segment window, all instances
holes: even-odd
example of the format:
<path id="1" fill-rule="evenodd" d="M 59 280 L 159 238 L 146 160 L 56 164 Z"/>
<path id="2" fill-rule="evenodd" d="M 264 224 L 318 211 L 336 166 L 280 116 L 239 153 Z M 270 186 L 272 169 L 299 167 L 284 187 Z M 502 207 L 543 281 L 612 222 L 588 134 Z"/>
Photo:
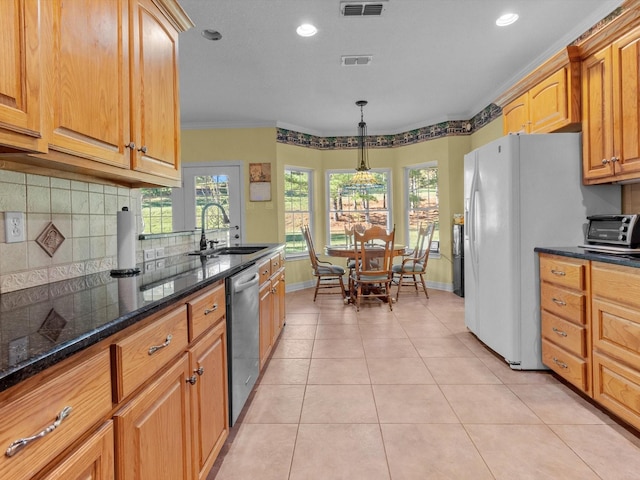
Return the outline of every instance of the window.
<path id="1" fill-rule="evenodd" d="M 357 224 L 368 226 L 378 225 L 388 230 L 392 228 L 389 182 L 390 175 L 388 171 L 375 171 L 370 171 L 381 186 L 373 188 L 354 189 L 349 186 L 354 173 L 327 171 L 328 199 L 329 203 L 328 210 L 329 245 L 346 245 L 345 227 L 349 228 Z"/>
<path id="2" fill-rule="evenodd" d="M 141 212 L 143 223 L 143 233 L 149 234 L 173 232 L 172 222 L 173 210 L 171 195 L 171 188 L 165 187 L 160 188 L 145 188 L 141 189 Z"/>
<path id="3" fill-rule="evenodd" d="M 296 168 L 285 168 L 284 183 L 284 200 L 285 238 L 285 252 L 288 254 L 293 254 L 306 252 L 306 245 L 301 233 L 301 226 L 305 224 L 311 225 L 312 197 L 312 171 Z"/>
<path id="4" fill-rule="evenodd" d="M 432 245 L 432 252 L 439 252 L 439 211 L 438 188 L 438 168 L 434 163 L 427 164 L 406 168 L 407 202 L 408 209 L 407 210 L 408 240 L 408 245 L 412 248 L 416 241 L 419 225 L 426 222 L 435 222 L 435 228 Z"/>

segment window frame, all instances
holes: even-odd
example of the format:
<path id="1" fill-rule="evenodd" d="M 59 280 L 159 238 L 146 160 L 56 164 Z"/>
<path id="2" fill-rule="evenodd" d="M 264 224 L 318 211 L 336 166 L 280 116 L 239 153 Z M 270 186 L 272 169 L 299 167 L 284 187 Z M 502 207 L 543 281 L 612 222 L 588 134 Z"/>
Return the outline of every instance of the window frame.
<path id="1" fill-rule="evenodd" d="M 418 170 L 431 168 L 435 167 L 438 171 L 438 193 L 440 189 L 439 184 L 439 166 L 437 160 L 413 165 L 404 166 L 404 177 L 403 181 L 404 193 L 404 199 L 406 207 L 405 212 L 405 238 L 407 239 L 407 243 L 411 243 L 410 224 L 410 213 L 413 209 L 410 208 L 410 203 L 409 172 L 412 170 Z M 433 258 L 440 258 L 441 252 L 439 236 L 440 236 L 440 209 L 439 194 L 438 196 L 438 222 L 437 226 L 438 240 L 433 242 L 431 247 L 430 256 Z M 406 245 L 410 248 L 414 248 L 414 245 Z"/>
<path id="2" fill-rule="evenodd" d="M 327 169 L 325 172 L 325 199 L 324 197 L 326 211 L 325 226 L 326 231 L 325 238 L 326 245 L 331 245 L 331 231 L 330 229 L 331 209 L 330 175 L 334 174 L 355 174 L 355 169 Z M 373 173 L 385 174 L 386 178 L 387 214 L 387 222 L 386 229 L 390 230 L 394 227 L 393 212 L 393 189 L 392 172 L 391 168 L 373 168 L 369 171 Z"/>
<path id="3" fill-rule="evenodd" d="M 288 171 L 292 171 L 304 173 L 308 175 L 308 205 L 309 209 L 307 212 L 309 220 L 309 228 L 313 237 L 314 231 L 314 169 L 290 165 L 285 165 L 283 173 L 283 186 L 286 187 L 286 176 Z M 306 244 L 304 245 L 304 250 L 300 252 L 287 252 L 286 254 L 288 258 L 296 258 L 308 256 L 308 250 Z M 293 211 L 286 209 L 286 201 L 284 201 L 284 191 L 283 193 L 284 208 L 283 209 L 284 227 L 285 253 L 287 248 L 287 242 L 286 238 L 287 234 L 286 227 L 286 214 Z M 294 212 L 304 212 L 300 210 Z"/>

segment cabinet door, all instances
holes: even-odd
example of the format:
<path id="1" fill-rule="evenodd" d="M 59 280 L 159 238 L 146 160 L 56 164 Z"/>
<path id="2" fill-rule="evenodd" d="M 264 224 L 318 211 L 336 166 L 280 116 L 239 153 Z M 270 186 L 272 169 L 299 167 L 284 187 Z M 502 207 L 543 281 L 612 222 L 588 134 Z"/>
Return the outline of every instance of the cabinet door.
<path id="1" fill-rule="evenodd" d="M 136 144 L 132 165 L 132 169 L 171 179 L 180 178 L 179 149 L 180 142 L 178 64 L 178 33 L 151 0 L 134 0 L 132 4 L 131 18 L 132 68 L 132 137 Z"/>
<path id="2" fill-rule="evenodd" d="M 284 325 L 285 311 L 285 293 L 284 270 L 282 270 L 272 279 L 273 307 L 273 344 L 276 341 Z"/>
<path id="3" fill-rule="evenodd" d="M 260 286 L 259 297 L 259 322 L 260 326 L 259 341 L 260 369 L 263 367 L 271 351 L 273 334 L 272 335 L 273 296 L 270 282 L 267 282 Z"/>
<path id="4" fill-rule="evenodd" d="M 41 111 L 42 107 L 41 100 L 42 74 L 39 51 L 40 47 L 39 0 L 0 1 L 0 76 L 0 152 L 10 152 L 14 148 L 36 152 L 47 152 L 46 141 L 42 139 Z"/>
<path id="5" fill-rule="evenodd" d="M 606 179 L 614 174 L 613 164 L 610 160 L 613 155 L 613 124 L 612 101 L 612 68 L 611 51 L 608 47 L 584 60 L 582 69 L 583 99 L 582 103 L 583 107 L 583 176 L 585 180 L 600 179 Z"/>
<path id="6" fill-rule="evenodd" d="M 39 480 L 110 480 L 114 478 L 114 440 L 113 423 L 110 419 L 96 432 L 87 439 L 81 446 L 76 449 L 51 471 Z"/>
<path id="7" fill-rule="evenodd" d="M 529 112 L 528 93 L 525 93 L 503 108 L 504 124 L 504 132 L 505 134 L 522 132 L 527 133 L 529 132 Z"/>
<path id="8" fill-rule="evenodd" d="M 229 424 L 227 366 L 226 321 L 223 319 L 191 349 L 192 374 L 197 375 L 197 380 L 192 390 L 192 427 L 193 435 L 194 471 L 199 473 L 198 478 L 205 479 L 209 472 L 229 433 Z"/>
<path id="9" fill-rule="evenodd" d="M 166 372 L 161 375 L 114 415 L 116 435 L 117 479 L 122 480 L 136 480 L 145 479 L 190 480 L 192 473 L 190 405 L 190 391 L 192 387 L 187 381 L 190 375 L 188 354 L 185 352 Z"/>
<path id="10" fill-rule="evenodd" d="M 130 154 L 125 145 L 130 142 L 129 109 L 129 55 L 127 9 L 127 0 L 116 0 L 105 2 L 94 2 L 52 0 L 46 3 L 52 10 L 52 33 L 49 47 L 52 51 L 50 75 L 51 126 L 50 139 L 50 149 L 125 168 L 130 168 Z M 74 160 L 64 160 L 69 163 Z"/>
<path id="11" fill-rule="evenodd" d="M 531 124 L 530 133 L 535 133 L 550 132 L 562 127 L 570 122 L 569 116 L 568 91 L 567 93 L 568 81 L 568 68 L 565 67 L 551 75 L 531 89 L 529 93 L 529 111 Z"/>
<path id="12" fill-rule="evenodd" d="M 614 159 L 617 159 L 614 166 L 617 175 L 640 172 L 640 49 L 640 27 L 612 45 L 612 66 L 614 74 L 613 83 L 614 147 Z"/>

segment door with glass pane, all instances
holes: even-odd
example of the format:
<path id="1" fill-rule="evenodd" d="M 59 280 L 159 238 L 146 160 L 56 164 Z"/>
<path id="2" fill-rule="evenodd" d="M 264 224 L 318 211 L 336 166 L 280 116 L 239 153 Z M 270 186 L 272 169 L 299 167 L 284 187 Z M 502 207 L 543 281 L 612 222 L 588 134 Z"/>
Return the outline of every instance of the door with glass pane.
<path id="1" fill-rule="evenodd" d="M 201 229 L 204 221 L 204 229 L 212 232 L 206 236 L 210 240 L 218 240 L 227 244 L 242 243 L 244 239 L 243 230 L 243 224 L 244 200 L 242 195 L 241 170 L 241 165 L 218 165 L 214 166 L 183 166 L 183 175 L 184 229 Z"/>

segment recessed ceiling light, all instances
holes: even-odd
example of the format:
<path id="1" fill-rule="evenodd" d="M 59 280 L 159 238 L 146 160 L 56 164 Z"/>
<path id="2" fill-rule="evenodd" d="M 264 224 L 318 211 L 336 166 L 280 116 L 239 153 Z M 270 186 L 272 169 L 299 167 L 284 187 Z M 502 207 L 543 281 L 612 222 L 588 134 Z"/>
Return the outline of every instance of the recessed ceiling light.
<path id="1" fill-rule="evenodd" d="M 310 37 L 316 34 L 317 33 L 317 29 L 314 25 L 310 24 L 303 24 L 298 27 L 297 26 L 296 32 L 299 36 L 306 37 Z"/>
<path id="2" fill-rule="evenodd" d="M 221 39 L 222 37 L 221 33 L 215 30 L 211 29 L 206 29 L 201 32 L 201 33 L 203 37 L 209 40 L 216 41 Z"/>
<path id="3" fill-rule="evenodd" d="M 519 15 L 515 13 L 506 13 L 498 18 L 496 21 L 496 25 L 501 26 L 505 26 L 510 25 L 517 21 L 519 17 Z"/>

